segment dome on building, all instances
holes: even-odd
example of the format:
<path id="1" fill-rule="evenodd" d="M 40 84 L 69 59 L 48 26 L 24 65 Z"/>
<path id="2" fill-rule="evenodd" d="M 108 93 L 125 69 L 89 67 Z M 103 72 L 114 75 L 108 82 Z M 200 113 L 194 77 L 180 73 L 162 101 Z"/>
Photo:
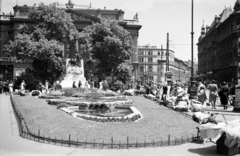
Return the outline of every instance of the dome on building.
<path id="1" fill-rule="evenodd" d="M 240 11 L 240 0 L 237 0 L 235 3 L 234 8 L 234 12 Z"/>

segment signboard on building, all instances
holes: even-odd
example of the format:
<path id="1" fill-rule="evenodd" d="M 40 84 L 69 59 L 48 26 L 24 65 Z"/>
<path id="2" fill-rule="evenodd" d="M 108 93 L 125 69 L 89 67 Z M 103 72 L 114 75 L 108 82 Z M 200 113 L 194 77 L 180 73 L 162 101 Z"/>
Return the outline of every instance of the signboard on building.
<path id="1" fill-rule="evenodd" d="M 168 78 L 171 79 L 173 74 L 172 73 L 171 71 L 167 71 L 165 74 L 167 79 Z"/>

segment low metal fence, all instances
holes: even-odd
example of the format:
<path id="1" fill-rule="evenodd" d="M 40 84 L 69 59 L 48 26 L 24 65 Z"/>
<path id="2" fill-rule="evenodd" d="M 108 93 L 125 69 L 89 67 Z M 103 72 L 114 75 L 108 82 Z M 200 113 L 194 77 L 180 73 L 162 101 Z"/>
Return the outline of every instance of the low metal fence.
<path id="1" fill-rule="evenodd" d="M 105 149 L 103 148 L 112 149 L 118 149 L 139 148 L 158 147 L 162 147 L 179 145 L 190 142 L 193 142 L 198 140 L 198 133 L 195 135 L 193 134 L 189 136 L 171 137 L 170 133 L 166 138 L 168 139 L 154 139 L 150 141 L 151 140 L 131 140 L 127 135 L 126 140 L 127 141 L 122 142 L 114 139 L 112 136 L 110 140 L 104 140 L 100 141 L 94 140 L 79 140 L 79 138 L 75 139 L 71 138 L 71 134 L 68 135 L 68 139 L 58 138 L 51 136 L 44 136 L 39 129 L 37 133 L 31 132 L 27 126 L 27 124 L 21 114 L 13 97 L 12 96 L 10 97 L 15 116 L 17 120 L 20 136 L 27 139 L 42 143 L 54 144 L 56 145 L 73 147 L 80 148 L 80 147 L 85 148 L 92 148 Z"/>

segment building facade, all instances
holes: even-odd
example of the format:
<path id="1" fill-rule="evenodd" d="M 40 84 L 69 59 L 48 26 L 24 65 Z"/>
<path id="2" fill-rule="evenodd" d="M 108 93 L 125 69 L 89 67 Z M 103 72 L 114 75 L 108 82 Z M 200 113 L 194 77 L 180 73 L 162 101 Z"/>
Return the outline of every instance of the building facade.
<path id="1" fill-rule="evenodd" d="M 239 0 L 235 3 L 234 10 L 230 7 L 226 7 L 223 11 L 219 16 L 216 15 L 211 25 L 212 26 L 202 26 L 201 33 L 198 44 L 198 60 L 199 64 L 198 69 L 199 74 L 202 78 L 206 80 L 210 80 L 214 79 L 220 82 L 226 81 L 228 82 L 236 80 L 237 76 L 238 66 L 238 52 L 239 54 L 238 45 L 239 32 L 238 28 L 240 27 L 240 2 Z"/>
<path id="2" fill-rule="evenodd" d="M 64 8 L 60 5 L 58 6 L 63 9 L 70 14 L 74 21 L 74 24 L 77 30 L 80 32 L 86 27 L 93 24 L 93 23 L 100 22 L 101 19 L 108 19 L 117 20 L 120 26 L 121 26 L 131 33 L 133 41 L 133 53 L 134 53 L 130 59 L 133 65 L 134 65 L 134 69 L 133 74 L 135 79 L 138 74 L 137 72 L 138 66 L 138 41 L 139 31 L 142 26 L 138 22 L 138 18 L 135 14 L 134 19 L 130 20 L 124 19 L 124 11 L 116 9 L 111 10 L 104 8 L 105 9 L 92 8 L 91 5 L 89 6 L 74 8 L 74 4 L 69 1 Z M 28 18 L 30 6 L 25 5 L 23 6 L 17 6 L 13 7 L 14 13 L 12 14 L 0 14 L 0 80 L 12 80 L 27 68 L 30 64 L 18 64 L 11 62 L 11 57 L 5 56 L 2 52 L 5 44 L 6 44 L 16 36 L 18 26 L 23 23 L 28 24 L 34 23 Z M 64 54 L 69 54 L 69 46 L 65 44 L 64 47 Z"/>
<path id="3" fill-rule="evenodd" d="M 152 81 L 157 82 L 165 82 L 167 81 L 166 74 L 166 70 L 167 50 L 165 49 L 160 49 L 155 46 L 139 46 L 138 49 L 138 60 L 139 64 L 138 73 L 138 79 L 144 82 Z M 185 83 L 189 81 L 190 76 L 188 64 L 183 61 L 178 59 L 174 57 L 174 51 L 170 50 L 169 51 L 169 70 L 172 74 L 171 82 L 172 80 L 174 83 L 178 81 Z"/>

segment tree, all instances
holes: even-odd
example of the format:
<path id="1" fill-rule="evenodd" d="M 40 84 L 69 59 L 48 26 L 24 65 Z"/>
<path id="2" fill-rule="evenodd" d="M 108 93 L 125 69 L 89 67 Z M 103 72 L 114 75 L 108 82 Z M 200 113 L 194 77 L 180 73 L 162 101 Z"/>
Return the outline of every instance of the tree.
<path id="1" fill-rule="evenodd" d="M 102 75 L 111 76 L 115 76 L 121 81 L 125 82 L 131 77 L 132 69 L 131 65 L 128 61 L 133 52 L 132 45 L 132 38 L 130 33 L 122 27 L 118 25 L 118 22 L 113 20 L 101 20 L 101 23 L 95 23 L 92 25 L 85 28 L 80 34 L 79 41 L 81 44 L 89 54 L 89 60 L 86 61 L 94 62 L 93 73 L 98 74 L 100 78 Z"/>
<path id="2" fill-rule="evenodd" d="M 70 44 L 70 47 L 75 48 L 75 43 L 79 37 L 79 33 L 76 29 L 74 25 L 70 15 L 65 10 L 58 8 L 55 3 L 49 5 L 45 5 L 41 2 L 38 7 L 34 7 L 30 10 L 29 19 L 31 19 L 33 23 L 32 25 L 28 25 L 24 24 L 19 26 L 18 31 L 18 35 L 14 37 L 14 41 L 10 41 L 4 48 L 3 52 L 10 56 L 16 55 L 15 62 L 31 62 L 33 71 L 35 74 L 35 76 L 39 78 L 43 81 L 48 80 L 51 82 L 55 80 L 59 79 L 63 76 L 64 72 L 63 43 L 67 43 Z"/>

